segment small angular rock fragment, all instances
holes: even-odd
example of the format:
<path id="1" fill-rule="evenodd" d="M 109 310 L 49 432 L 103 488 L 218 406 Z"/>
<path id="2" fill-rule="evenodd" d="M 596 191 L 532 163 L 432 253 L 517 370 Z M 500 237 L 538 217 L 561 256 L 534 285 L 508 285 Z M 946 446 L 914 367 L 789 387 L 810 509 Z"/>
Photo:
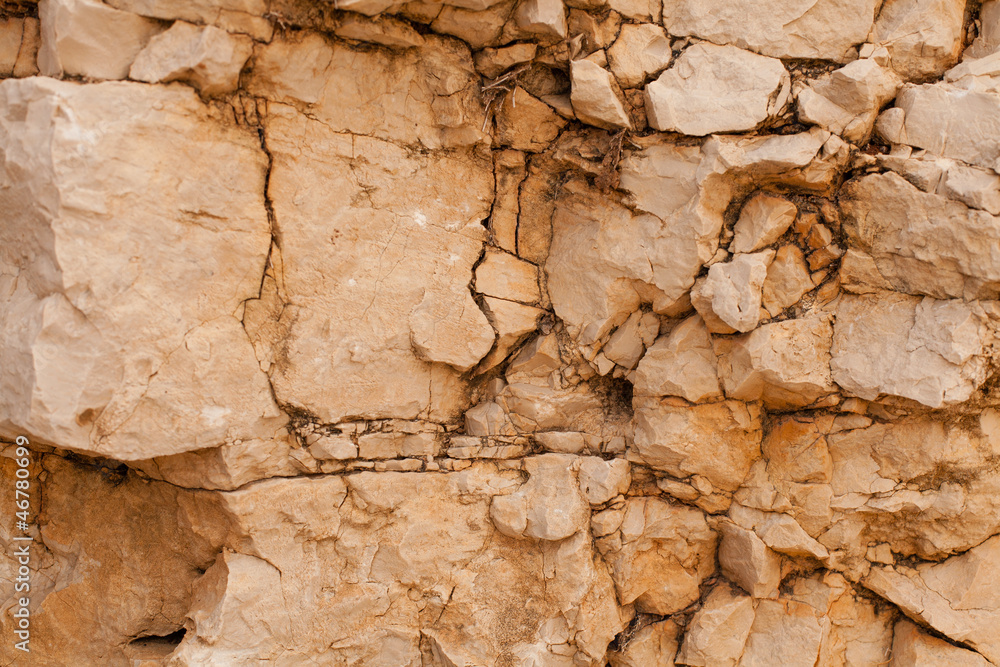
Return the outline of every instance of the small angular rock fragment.
<path id="1" fill-rule="evenodd" d="M 734 229 L 735 236 L 729 251 L 736 253 L 749 253 L 771 244 L 784 234 L 794 221 L 798 211 L 793 203 L 783 198 L 761 193 L 755 196 L 744 205 Z"/>
<path id="2" fill-rule="evenodd" d="M 538 271 L 536 266 L 507 253 L 493 251 L 489 251 L 476 269 L 476 279 L 475 284 L 477 292 L 493 297 L 526 303 L 536 303 L 539 299 Z"/>
<path id="3" fill-rule="evenodd" d="M 233 35 L 212 26 L 197 26 L 178 20 L 166 31 L 152 38 L 146 48 L 139 53 L 131 67 L 129 77 L 134 80 L 152 83 L 176 81 L 189 81 L 206 97 L 222 95 L 236 90 L 241 70 L 252 52 L 252 40 L 246 35 Z"/>
<path id="4" fill-rule="evenodd" d="M 632 378 L 635 394 L 641 396 L 680 396 L 694 403 L 722 397 L 717 372 L 717 363 L 710 336 L 701 317 L 694 315 L 675 327 L 670 333 L 657 339 L 642 358 Z"/>
<path id="5" fill-rule="evenodd" d="M 623 88 L 639 88 L 649 76 L 659 73 L 669 65 L 672 55 L 670 42 L 664 30 L 660 26 L 649 24 L 624 24 L 616 41 L 608 50 L 608 57 L 611 71 Z"/>
<path id="6" fill-rule="evenodd" d="M 781 580 L 781 557 L 766 546 L 753 531 L 747 530 L 729 522 L 722 522 L 721 527 L 722 537 L 719 548 L 719 560 L 724 575 L 739 586 L 754 598 L 776 598 Z"/>
<path id="7" fill-rule="evenodd" d="M 548 39 L 561 39 L 567 37 L 567 27 L 565 11 L 562 0 L 527 0 L 519 6 L 516 15 L 516 21 L 519 28 L 524 31 Z"/>
<path id="8" fill-rule="evenodd" d="M 780 247 L 767 271 L 767 276 L 762 287 L 762 304 L 773 318 L 784 310 L 798 302 L 803 296 L 814 288 L 802 251 L 797 246 L 788 245 Z"/>
<path id="9" fill-rule="evenodd" d="M 961 52 L 966 5 L 965 0 L 889 0 L 882 6 L 868 41 L 887 47 L 890 55 L 889 64 L 900 76 L 909 81 L 919 81 L 938 76 L 956 63 Z"/>
<path id="10" fill-rule="evenodd" d="M 812 81 L 798 93 L 798 115 L 803 120 L 820 126 L 842 136 L 847 140 L 859 144 L 864 143 L 869 137 L 881 108 L 896 95 L 901 83 L 896 74 L 869 58 L 855 61 L 825 77 Z"/>
<path id="11" fill-rule="evenodd" d="M 611 73 L 589 60 L 578 60 L 571 63 L 571 100 L 575 114 L 582 122 L 606 129 L 623 129 L 631 127 L 631 122 L 619 97 Z"/>
<path id="12" fill-rule="evenodd" d="M 761 306 L 761 290 L 767 274 L 767 269 L 776 252 L 769 249 L 758 253 L 736 255 L 732 261 L 712 265 L 707 276 L 697 282 L 691 294 L 691 301 L 711 332 L 724 334 L 750 331 L 756 327 L 759 321 Z"/>
<path id="13" fill-rule="evenodd" d="M 677 659 L 681 665 L 735 667 L 742 654 L 754 620 L 754 607 L 752 599 L 748 596 L 734 592 L 728 585 L 722 584 L 712 589 L 701 608 L 693 616 L 685 634 L 684 641 Z"/>

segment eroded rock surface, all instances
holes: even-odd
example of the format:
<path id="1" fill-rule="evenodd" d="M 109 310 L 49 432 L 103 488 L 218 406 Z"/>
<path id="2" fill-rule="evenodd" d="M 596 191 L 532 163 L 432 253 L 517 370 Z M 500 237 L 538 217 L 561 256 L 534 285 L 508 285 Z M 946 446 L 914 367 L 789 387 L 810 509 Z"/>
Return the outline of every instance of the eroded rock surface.
<path id="1" fill-rule="evenodd" d="M 1000 1 L 926 0 L 662 0 L 338 0 L 7 0 L 0 4 L 0 503 L 10 510 L 0 525 L 0 664 L 25 662 L 15 638 L 29 626 L 32 665 L 352 665 L 367 667 L 923 666 L 1000 664 L 1000 337 Z"/>

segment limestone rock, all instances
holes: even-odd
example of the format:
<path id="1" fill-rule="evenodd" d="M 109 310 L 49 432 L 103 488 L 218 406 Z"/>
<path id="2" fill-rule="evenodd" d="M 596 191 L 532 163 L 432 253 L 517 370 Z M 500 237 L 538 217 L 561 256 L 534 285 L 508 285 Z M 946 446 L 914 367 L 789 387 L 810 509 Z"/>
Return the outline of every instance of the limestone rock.
<path id="1" fill-rule="evenodd" d="M 497 337 L 493 348 L 480 363 L 479 372 L 487 370 L 502 362 L 529 334 L 536 330 L 539 319 L 545 314 L 541 309 L 502 299 L 483 297 L 486 317 L 497 332 Z"/>
<path id="2" fill-rule="evenodd" d="M 910 617 L 933 628 L 953 640 L 970 646 L 993 664 L 1000 660 L 1000 643 L 997 638 L 997 630 L 1000 625 L 1000 607 L 996 579 L 990 573 L 995 571 L 1000 554 L 1000 539 L 994 537 L 965 553 L 938 564 L 922 563 L 915 568 L 895 567 L 872 568 L 870 573 L 863 581 L 864 585 L 896 604 Z M 963 654 L 958 654 L 958 660 L 967 659 Z"/>
<path id="3" fill-rule="evenodd" d="M 580 459 L 578 476 L 581 489 L 591 505 L 602 505 L 618 495 L 627 492 L 631 482 L 630 466 L 628 462 L 623 459 L 617 459 L 610 461 L 606 461 L 597 457 L 584 457 Z"/>
<path id="4" fill-rule="evenodd" d="M 638 611 L 668 616 L 684 608 L 699 597 L 698 586 L 715 569 L 716 534 L 709 528 L 701 511 L 689 507 L 669 504 L 656 498 L 631 498 L 626 501 L 624 518 L 620 528 L 614 535 L 598 539 L 597 544 L 609 564 L 621 604 L 634 604 Z"/>
<path id="5" fill-rule="evenodd" d="M 934 408 L 966 401 L 986 378 L 986 368 L 992 336 L 986 311 L 980 303 L 886 294 L 875 296 L 845 296 L 837 308 L 837 324 L 834 328 L 831 367 L 834 381 L 851 394 L 872 400 L 883 394 L 902 396 Z"/>
<path id="6" fill-rule="evenodd" d="M 646 109 L 650 125 L 656 129 L 700 136 L 720 132 L 735 132 L 751 130 L 783 110 L 789 99 L 790 81 L 788 73 L 779 60 L 768 58 L 734 47 L 700 43 L 686 49 L 673 67 L 645 88 Z"/>
<path id="7" fill-rule="evenodd" d="M 774 663 L 775 657 L 780 655 L 782 664 L 797 667 L 811 667 L 817 663 L 824 637 L 824 629 L 819 613 L 809 605 L 791 600 L 761 600 L 756 608 L 753 622 L 739 664 L 748 666 L 762 666 Z"/>
<path id="8" fill-rule="evenodd" d="M 645 294 L 652 303 L 654 311 L 664 312 L 681 300 L 691 288 L 702 264 L 714 256 L 723 222 L 722 217 L 731 195 L 728 180 L 717 174 L 698 148 L 657 143 L 622 160 L 621 187 L 630 194 L 641 213 L 635 213 L 577 181 L 567 187 L 552 218 L 552 246 L 545 266 L 549 293 L 556 314 L 565 322 L 571 337 L 583 344 L 591 344 L 606 335 L 639 308 Z"/>
<path id="9" fill-rule="evenodd" d="M 39 6 L 41 30 L 41 43 L 37 61 L 41 73 L 47 76 L 75 75 L 98 79 L 125 79 L 134 59 L 152 37 L 164 29 L 156 22 L 125 11 L 120 11 L 95 0 L 43 0 Z"/>
<path id="10" fill-rule="evenodd" d="M 264 435 L 282 417 L 255 359 L 247 335 L 233 314 L 244 300 L 257 296 L 270 241 L 262 188 L 267 163 L 254 133 L 214 120 L 193 91 L 122 83 L 86 85 L 35 78 L 0 83 L 0 140 L 6 164 L 1 187 L 14 212 L 0 233 L 4 246 L 19 249 L 3 257 L 3 273 L 22 276 L 0 303 L 5 322 L 2 348 L 4 433 L 12 437 L 25 432 L 64 448 L 122 459 L 142 459 L 222 444 L 225 440 Z M 103 108 L 113 101 L 119 110 L 113 131 L 89 136 L 78 131 L 81 123 L 110 123 Z M 221 172 L 212 165 L 224 155 L 230 169 Z M 172 317 L 148 317 L 165 308 Z M 19 117 L 14 108 L 34 110 Z M 187 140 L 175 141 L 179 128 Z"/>
<path id="11" fill-rule="evenodd" d="M 482 252 L 484 230 L 480 221 L 486 217 L 493 188 L 491 164 L 461 151 L 445 155 L 412 153 L 388 141 L 340 133 L 285 106 L 274 104 L 264 133 L 273 159 L 268 191 L 282 242 L 284 295 L 295 303 L 276 311 L 278 336 L 261 346 L 281 350 L 269 371 L 278 399 L 316 414 L 322 422 L 336 422 L 347 416 L 413 419 L 423 412 L 456 415 L 466 408 L 456 373 L 471 368 L 490 351 L 496 334 L 469 291 L 473 267 Z M 364 150 L 368 167 L 357 171 L 351 166 L 356 150 Z M 300 199 L 300 184 L 313 183 L 308 199 Z M 317 220 L 337 220 L 334 231 Z M 462 195 L 444 197 L 443 188 Z"/>
<path id="12" fill-rule="evenodd" d="M 733 592 L 727 585 L 720 585 L 713 588 L 706 598 L 703 606 L 696 612 L 689 625 L 677 661 L 683 665 L 701 666 L 716 665 L 720 667 L 735 667 L 739 660 L 754 620 L 754 604 L 749 596 Z"/>
<path id="13" fill-rule="evenodd" d="M 567 26 L 564 6 L 562 0 L 528 0 L 519 6 L 516 15 L 516 21 L 519 28 L 527 33 L 534 34 L 546 39 L 559 39 L 567 37 Z"/>
<path id="14" fill-rule="evenodd" d="M 679 478 L 685 478 L 695 474 L 705 477 L 713 486 L 726 492 L 732 492 L 740 485 L 754 460 L 759 458 L 761 431 L 759 406 L 733 401 L 719 403 L 702 404 L 689 407 L 678 407 L 666 403 L 645 405 L 636 409 L 634 453 L 638 461 Z"/>
<path id="15" fill-rule="evenodd" d="M 400 49 L 420 46 L 424 44 L 423 36 L 406 22 L 390 16 L 380 16 L 373 18 L 366 18 L 358 15 L 348 14 L 341 18 L 333 33 L 340 38 L 379 44 L 387 47 Z"/>
<path id="16" fill-rule="evenodd" d="M 988 667 L 990 663 L 978 653 L 960 648 L 938 638 L 921 631 L 917 626 L 906 620 L 900 620 L 895 627 L 892 650 L 893 656 L 891 667 L 929 667 L 946 664 L 958 667 Z"/>
<path id="17" fill-rule="evenodd" d="M 979 34 L 969 47 L 963 53 L 963 60 L 978 59 L 996 53 L 1000 48 L 1000 4 L 995 0 L 988 0 L 981 6 Z"/>
<path id="18" fill-rule="evenodd" d="M 477 70 L 484 76 L 491 79 L 496 78 L 511 68 L 533 60 L 537 52 L 537 45 L 529 42 L 522 42 L 499 48 L 486 48 L 474 54 L 474 60 Z"/>
<path id="19" fill-rule="evenodd" d="M 775 251 L 770 249 L 756 253 L 736 255 L 732 261 L 712 265 L 707 277 L 699 280 L 691 294 L 692 303 L 705 322 L 710 332 L 717 333 L 747 332 L 755 328 L 759 322 L 761 305 L 761 292 L 769 264 L 775 255 Z"/>
<path id="20" fill-rule="evenodd" d="M 836 388 L 831 380 L 830 361 L 830 349 L 833 333 L 829 317 L 810 316 L 763 325 L 751 333 L 719 344 L 723 352 L 719 362 L 719 374 L 727 395 L 731 398 L 750 401 L 763 399 L 764 405 L 772 409 L 787 409 L 805 406 L 833 393 Z"/>
<path id="21" fill-rule="evenodd" d="M 884 67 L 871 58 L 855 60 L 825 77 L 812 81 L 797 94 L 798 115 L 803 120 L 820 126 L 842 136 L 849 141 L 859 144 L 865 143 L 870 135 L 878 115 L 883 106 L 895 97 L 902 81 L 891 70 Z"/>
<path id="22" fill-rule="evenodd" d="M 356 50 L 340 42 L 330 42 L 315 31 L 286 32 L 256 52 L 246 88 L 251 94 L 290 106 L 301 105 L 311 117 L 324 124 L 331 133 L 351 133 L 409 145 L 420 145 L 430 149 L 473 145 L 487 139 L 482 127 L 484 114 L 478 80 L 467 47 L 437 36 L 427 36 L 422 47 L 393 52 L 385 49 Z"/>
<path id="23" fill-rule="evenodd" d="M 750 253 L 775 242 L 791 225 L 798 213 L 797 207 L 787 200 L 762 193 L 753 197 L 744 206 L 734 228 L 735 235 L 730 250 L 734 253 Z"/>
<path id="24" fill-rule="evenodd" d="M 717 373 L 717 363 L 710 336 L 701 317 L 694 315 L 675 327 L 669 334 L 660 337 L 646 352 L 632 377 L 635 394 L 639 396 L 680 396 L 695 404 L 722 396 Z"/>
<path id="25" fill-rule="evenodd" d="M 547 104 L 529 94 L 518 86 L 505 98 L 497 115 L 496 138 L 499 144 L 526 151 L 539 151 L 546 147 L 555 139 L 566 124 L 565 120 L 560 116 Z"/>
<path id="26" fill-rule="evenodd" d="M 500 532 L 511 537 L 522 537 L 537 540 L 556 541 L 564 539 L 581 530 L 585 530 L 589 523 L 588 506 L 570 468 L 575 457 L 562 454 L 545 454 L 524 460 L 523 467 L 529 478 L 514 494 L 495 497 L 490 508 L 490 516 Z"/>
<path id="27" fill-rule="evenodd" d="M 608 342 L 602 349 L 602 353 L 609 359 L 623 368 L 628 369 L 634 368 L 643 356 L 647 347 L 653 344 L 659 330 L 659 320 L 655 314 L 648 312 L 636 311 L 609 337 Z"/>
<path id="28" fill-rule="evenodd" d="M 606 129 L 623 129 L 631 127 L 631 123 L 616 90 L 612 76 L 607 70 L 588 60 L 576 60 L 571 63 L 571 97 L 574 113 L 582 122 Z"/>
<path id="29" fill-rule="evenodd" d="M 890 0 L 883 4 L 868 41 L 888 48 L 890 67 L 906 80 L 924 80 L 939 76 L 957 62 L 962 48 L 966 3 L 961 0 Z"/>
<path id="30" fill-rule="evenodd" d="M 475 286 L 477 292 L 493 297 L 530 304 L 537 303 L 540 297 L 538 283 L 537 267 L 506 253 L 489 251 L 477 267 L 475 273 L 476 277 Z"/>
<path id="31" fill-rule="evenodd" d="M 959 160 L 977 166 L 992 168 L 1000 156 L 1000 109 L 1000 99 L 994 93 L 967 89 L 947 82 L 904 87 L 897 98 L 895 107 L 903 110 L 904 120 L 901 130 L 900 143 L 925 149 L 934 154 Z M 944 116 L 953 121 L 942 129 L 938 124 Z"/>
<path id="32" fill-rule="evenodd" d="M 632 635 L 626 645 L 622 649 L 609 653 L 609 662 L 612 667 L 644 667 L 648 665 L 657 665 L 661 667 L 674 667 L 674 658 L 677 653 L 680 627 L 670 619 L 662 621 L 651 623 Z"/>
<path id="33" fill-rule="evenodd" d="M 723 574 L 755 598 L 768 598 L 777 597 L 779 585 L 781 581 L 781 557 L 768 548 L 754 532 L 742 528 L 732 523 L 722 522 L 721 527 L 722 537 L 719 548 L 719 559 Z"/>
<path id="34" fill-rule="evenodd" d="M 671 63 L 672 54 L 670 42 L 663 28 L 650 24 L 624 24 L 617 38 L 607 51 L 611 71 L 623 88 L 640 88 L 647 78 L 660 72 Z"/>
<path id="35" fill-rule="evenodd" d="M 889 173 L 864 177 L 845 186 L 841 202 L 845 230 L 856 249 L 872 257 L 878 275 L 896 290 L 942 298 L 996 298 L 1000 293 L 1000 264 L 990 251 L 1000 239 L 1000 219 L 983 211 L 971 210 L 964 205 L 939 195 L 921 192 L 897 174 Z"/>
<path id="36" fill-rule="evenodd" d="M 271 21 L 263 16 L 269 12 L 266 0 L 110 0 L 106 4 L 116 8 L 142 16 L 166 21 L 181 20 L 200 25 L 213 25 L 229 32 L 248 34 L 256 40 L 267 42 L 271 40 L 274 29 Z M 362 2 L 380 2 L 384 0 L 362 0 Z M 345 5 L 341 9 L 349 9 Z"/>
<path id="37" fill-rule="evenodd" d="M 165 32 L 152 38 L 146 48 L 138 54 L 130 69 L 129 76 L 133 80 L 149 82 L 189 81 L 206 97 L 221 95 L 234 91 L 238 85 L 239 74 L 252 51 L 252 42 L 249 37 L 232 35 L 212 26 L 199 27 L 178 20 Z"/>
<path id="38" fill-rule="evenodd" d="M 759 6 L 750 0 L 663 0 L 663 23 L 672 35 L 691 35 L 719 44 L 731 44 L 777 58 L 814 58 L 846 62 L 851 47 L 866 40 L 880 4 L 877 0 L 864 0 L 847 15 L 837 0 L 819 0 L 815 2 L 783 2 L 769 6 L 766 12 L 759 11 Z"/>
<path id="39" fill-rule="evenodd" d="M 812 280 L 802 252 L 796 245 L 786 245 L 778 249 L 772 262 L 768 267 L 767 275 L 762 287 L 762 304 L 772 317 L 779 315 L 782 311 L 798 302 L 803 296 L 815 287 Z"/>

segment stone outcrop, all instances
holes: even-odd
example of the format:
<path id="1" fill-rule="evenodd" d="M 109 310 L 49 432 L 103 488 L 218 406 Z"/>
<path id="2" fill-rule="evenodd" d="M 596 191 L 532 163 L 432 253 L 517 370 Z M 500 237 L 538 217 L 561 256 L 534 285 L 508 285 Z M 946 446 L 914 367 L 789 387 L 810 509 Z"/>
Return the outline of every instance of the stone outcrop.
<path id="1" fill-rule="evenodd" d="M 764 4 L 747 0 L 3 0 L 0 14 L 0 504 L 9 509 L 0 525 L 0 663 L 7 665 L 357 665 L 361 667 L 1000 666 L 1000 57 L 1000 0 L 782 0 Z"/>

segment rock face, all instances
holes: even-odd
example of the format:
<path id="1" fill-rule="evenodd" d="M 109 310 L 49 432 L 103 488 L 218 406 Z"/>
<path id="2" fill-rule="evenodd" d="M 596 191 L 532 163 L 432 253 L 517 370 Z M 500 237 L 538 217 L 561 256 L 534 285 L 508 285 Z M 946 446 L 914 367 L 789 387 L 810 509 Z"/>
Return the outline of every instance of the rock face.
<path id="1" fill-rule="evenodd" d="M 1000 0 L 776 0 L 441 0 L 4 0 L 0 15 L 0 505 L 13 509 L 0 524 L 0 665 L 357 665 L 361 667 L 1000 666 L 1000 81 Z"/>

